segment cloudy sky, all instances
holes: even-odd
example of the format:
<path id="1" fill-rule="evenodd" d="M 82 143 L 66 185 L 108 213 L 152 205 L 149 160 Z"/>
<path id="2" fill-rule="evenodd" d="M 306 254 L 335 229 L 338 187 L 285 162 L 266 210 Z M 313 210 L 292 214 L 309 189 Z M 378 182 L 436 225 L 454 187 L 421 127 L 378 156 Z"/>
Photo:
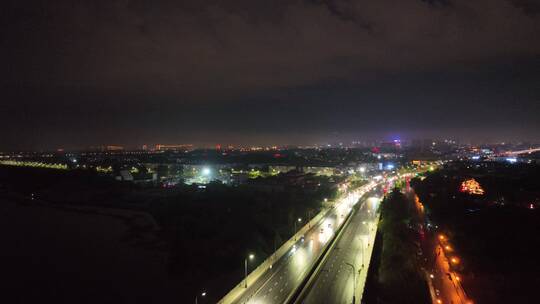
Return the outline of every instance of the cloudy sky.
<path id="1" fill-rule="evenodd" d="M 534 0 L 380 0 L 372 1 L 350 0 L 220 0 L 149 1 L 143 0 L 76 1 L 72 0 L 14 1 L 8 0 L 0 13 L 0 64 L 1 68 L 0 148 L 32 149 L 110 144 L 174 143 L 189 142 L 204 144 L 227 143 L 306 143 L 340 139 L 387 137 L 451 137 L 480 140 L 540 139 L 540 1 Z"/>

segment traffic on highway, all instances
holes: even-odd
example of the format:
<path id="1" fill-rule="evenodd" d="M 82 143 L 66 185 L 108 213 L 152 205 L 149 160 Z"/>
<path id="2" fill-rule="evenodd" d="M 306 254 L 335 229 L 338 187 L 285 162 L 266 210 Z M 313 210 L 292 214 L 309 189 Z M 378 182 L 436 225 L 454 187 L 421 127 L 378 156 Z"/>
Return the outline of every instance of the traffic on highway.
<path id="1" fill-rule="evenodd" d="M 373 240 L 376 230 L 377 218 L 376 211 L 381 198 L 374 196 L 370 196 L 364 200 L 358 209 L 354 214 L 349 224 L 344 229 L 334 248 L 329 252 L 320 271 L 316 275 L 314 282 L 307 287 L 308 291 L 305 298 L 298 302 L 305 303 L 354 303 L 353 296 L 359 303 L 366 277 L 368 264 L 371 257 L 371 249 L 373 245 Z"/>
<path id="2" fill-rule="evenodd" d="M 287 253 L 280 258 L 270 267 L 256 280 L 250 283 L 244 292 L 236 299 L 231 303 L 236 303 L 240 304 L 247 303 L 261 304 L 270 303 L 285 303 L 308 273 L 322 252 L 325 246 L 334 235 L 339 226 L 343 223 L 354 206 L 366 192 L 375 187 L 376 183 L 370 183 L 358 189 L 350 192 L 349 192 L 334 205 L 319 222 L 314 225 L 301 237 L 293 244 Z"/>

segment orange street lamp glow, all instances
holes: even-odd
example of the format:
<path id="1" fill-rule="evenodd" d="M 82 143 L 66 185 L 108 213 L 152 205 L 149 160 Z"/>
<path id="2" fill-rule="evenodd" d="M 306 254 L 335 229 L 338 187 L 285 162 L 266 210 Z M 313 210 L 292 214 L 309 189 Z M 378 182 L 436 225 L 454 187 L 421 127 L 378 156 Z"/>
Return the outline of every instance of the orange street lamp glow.
<path id="1" fill-rule="evenodd" d="M 448 245 L 446 245 L 445 248 L 447 251 L 451 251 L 453 249 Z"/>
<path id="2" fill-rule="evenodd" d="M 445 240 L 445 236 L 441 234 L 440 236 L 439 234 L 439 239 L 441 240 Z"/>
<path id="3" fill-rule="evenodd" d="M 455 264 L 458 264 L 459 262 L 459 260 L 457 258 L 453 257 L 452 259 L 451 257 L 451 262 Z"/>

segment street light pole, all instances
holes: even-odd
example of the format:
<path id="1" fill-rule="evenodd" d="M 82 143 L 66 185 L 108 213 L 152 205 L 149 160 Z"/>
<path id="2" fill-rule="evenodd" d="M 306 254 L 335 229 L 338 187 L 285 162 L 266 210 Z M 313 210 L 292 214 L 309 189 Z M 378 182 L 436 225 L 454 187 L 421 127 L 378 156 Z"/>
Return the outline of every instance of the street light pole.
<path id="1" fill-rule="evenodd" d="M 356 286 L 356 273 L 354 265 L 351 264 L 347 262 L 344 263 L 352 268 L 353 278 L 353 291 L 352 304 L 355 304 Z"/>
<path id="2" fill-rule="evenodd" d="M 296 225 L 296 221 L 294 221 L 294 241 L 296 241 L 296 233 L 297 229 Z"/>
<path id="3" fill-rule="evenodd" d="M 247 272 L 248 264 L 248 258 L 245 258 L 245 286 L 246 290 L 248 286 L 247 281 L 247 274 L 248 270 Z M 248 256 L 251 261 L 254 257 L 254 256 L 255 255 L 251 254 Z"/>
<path id="4" fill-rule="evenodd" d="M 247 257 L 245 260 L 245 287 L 247 290 Z"/>
<path id="5" fill-rule="evenodd" d="M 301 222 L 302 219 L 300 218 L 298 218 L 296 222 L 295 220 L 294 223 L 294 241 L 296 241 L 297 227 L 297 221 L 299 222 Z"/>
<path id="6" fill-rule="evenodd" d="M 195 304 L 198 304 L 198 295 L 196 295 L 195 298 Z M 206 292 L 202 292 L 201 295 L 203 297 L 207 296 L 206 295 Z"/>

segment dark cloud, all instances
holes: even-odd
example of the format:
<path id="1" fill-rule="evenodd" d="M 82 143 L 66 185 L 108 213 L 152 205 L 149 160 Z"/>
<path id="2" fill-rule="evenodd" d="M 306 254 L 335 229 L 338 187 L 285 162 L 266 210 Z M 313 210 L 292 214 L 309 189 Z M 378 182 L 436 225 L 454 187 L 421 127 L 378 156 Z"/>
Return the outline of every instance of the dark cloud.
<path id="1" fill-rule="evenodd" d="M 8 1 L 2 13 L 1 63 L 4 68 L 2 82 L 8 103 L 25 102 L 30 106 L 43 103 L 45 109 L 61 110 L 67 98 L 72 104 L 101 105 L 113 112 L 120 106 L 128 124 L 132 116 L 135 128 L 139 110 L 152 103 L 173 113 L 184 113 L 198 107 L 214 109 L 221 104 L 233 109 L 245 102 L 260 104 L 252 109 L 261 109 L 277 95 L 285 105 L 310 107 L 311 93 L 329 87 L 326 100 L 318 100 L 318 105 L 330 105 L 343 94 L 341 86 L 374 88 L 370 96 L 384 96 L 383 104 L 395 104 L 399 98 L 415 105 L 418 94 L 388 95 L 376 89 L 392 87 L 388 80 L 415 79 L 411 84 L 419 91 L 429 91 L 429 81 L 415 81 L 427 75 L 437 75 L 442 72 L 463 73 L 461 77 L 453 77 L 450 84 L 440 79 L 443 88 L 458 86 L 459 100 L 478 93 L 466 84 L 476 75 L 483 75 L 494 85 L 490 69 L 500 69 L 493 73 L 505 73 L 507 65 L 531 87 L 509 85 L 505 94 L 524 99 L 525 108 L 538 100 L 538 71 L 531 67 L 540 67 L 536 59 L 540 53 L 540 27 L 539 2 L 523 0 L 456 0 L 356 1 L 352 0 L 240 1 L 150 1 L 146 0 L 76 1 Z M 348 99 L 348 108 L 363 109 L 366 98 L 364 91 L 347 89 L 356 97 Z M 449 101 L 447 96 L 433 91 L 433 106 Z M 488 94 L 478 97 L 477 104 L 487 105 L 494 96 Z M 509 84 L 518 82 L 509 75 L 498 74 Z M 289 100 L 284 92 L 299 91 L 297 98 Z M 285 124 L 292 125 L 305 123 L 288 119 Z M 336 122 L 336 128 L 354 129 L 354 125 L 341 126 Z M 27 120 L 36 115 L 27 109 Z M 182 125 L 172 123 L 163 129 Z M 18 125 L 6 117 L 10 126 Z M 99 120 L 103 114 L 97 113 L 95 121 Z M 73 115 L 79 117 L 84 114 L 76 111 Z M 99 141 L 102 136 L 95 136 L 92 140 Z M 400 129 L 399 120 L 393 128 Z M 182 128 L 191 129 L 187 122 Z"/>

